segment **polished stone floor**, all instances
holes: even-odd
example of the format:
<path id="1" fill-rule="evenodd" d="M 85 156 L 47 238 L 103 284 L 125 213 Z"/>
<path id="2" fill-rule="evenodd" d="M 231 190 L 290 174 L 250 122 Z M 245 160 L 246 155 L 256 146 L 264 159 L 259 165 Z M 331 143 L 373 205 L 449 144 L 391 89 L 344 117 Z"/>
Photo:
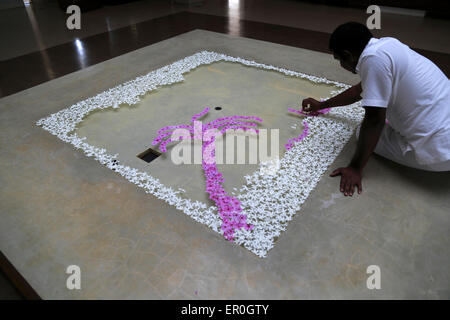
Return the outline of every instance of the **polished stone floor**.
<path id="1" fill-rule="evenodd" d="M 11 283 L 6 275 L 2 273 L 0 273 L 0 300 L 19 300 L 23 299 L 19 292 L 15 289 L 12 283 Z"/>
<path id="2" fill-rule="evenodd" d="M 328 39 L 331 31 L 340 23 L 351 20 L 364 22 L 368 17 L 364 10 L 345 8 L 321 6 L 294 1 L 226 1 L 210 0 L 199 6 L 177 6 L 164 0 L 152 1 L 138 1 L 119 6 L 106 6 L 101 9 L 82 13 L 83 21 L 81 30 L 68 30 L 65 25 L 65 16 L 54 0 L 38 0 L 30 7 L 5 10 L 0 10 L 0 40 L 8 45 L 2 46 L 0 62 L 0 96 L 6 96 L 151 44 L 192 30 L 199 29 L 240 36 L 324 52 L 328 52 Z M 449 25 L 447 20 L 415 17 L 386 13 L 382 17 L 383 22 L 381 30 L 373 30 L 375 36 L 395 36 L 437 64 L 446 74 L 450 74 L 450 54 L 444 49 L 449 47 L 448 33 Z"/>
<path id="3" fill-rule="evenodd" d="M 253 21 L 327 33 L 331 33 L 338 24 L 350 21 L 357 21 L 364 22 L 368 16 L 364 9 L 335 7 L 289 0 L 208 0 L 200 4 L 188 6 L 184 5 L 177 5 L 174 1 L 166 0 L 156 0 L 136 1 L 117 6 L 104 6 L 100 9 L 83 13 L 81 30 L 70 31 L 64 26 L 68 15 L 60 9 L 56 0 L 33 0 L 31 6 L 25 9 L 19 8 L 0 10 L 0 42 L 9 44 L 0 50 L 0 61 L 19 56 L 97 34 L 114 30 L 148 20 L 184 11 L 220 16 L 230 17 L 230 33 L 240 33 L 240 20 Z M 382 29 L 375 32 L 377 36 L 390 36 L 397 37 L 412 47 L 450 54 L 450 41 L 447 35 L 450 30 L 450 22 L 445 20 L 386 13 L 382 17 Z"/>

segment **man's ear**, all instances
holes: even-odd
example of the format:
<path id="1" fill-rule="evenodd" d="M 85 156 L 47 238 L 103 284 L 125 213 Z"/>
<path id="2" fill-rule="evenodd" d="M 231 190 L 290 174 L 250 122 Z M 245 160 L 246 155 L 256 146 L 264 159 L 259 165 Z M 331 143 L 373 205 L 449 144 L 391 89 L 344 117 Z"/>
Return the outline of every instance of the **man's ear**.
<path id="1" fill-rule="evenodd" d="M 351 51 L 347 50 L 342 50 L 341 53 L 341 58 L 345 61 L 353 61 L 353 53 L 352 55 Z"/>

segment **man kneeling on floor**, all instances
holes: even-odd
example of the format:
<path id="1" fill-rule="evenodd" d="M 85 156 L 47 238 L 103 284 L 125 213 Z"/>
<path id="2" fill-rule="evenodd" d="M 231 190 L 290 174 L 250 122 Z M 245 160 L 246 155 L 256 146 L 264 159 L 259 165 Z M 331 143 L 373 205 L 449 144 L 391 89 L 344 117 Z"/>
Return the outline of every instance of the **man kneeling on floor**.
<path id="1" fill-rule="evenodd" d="M 450 171 L 450 81 L 442 71 L 432 62 L 396 39 L 388 37 L 378 39 L 374 37 L 365 25 L 353 21 L 340 26 L 332 33 L 329 43 L 330 49 L 343 68 L 360 76 L 361 82 L 338 95 L 323 102 L 310 98 L 302 100 L 303 110 L 308 112 L 333 107 L 349 105 L 361 100 L 361 106 L 365 108 L 365 116 L 360 128 L 357 149 L 349 165 L 332 171 L 331 176 L 341 176 L 340 190 L 346 196 L 352 196 L 356 186 L 359 194 L 362 190 L 362 172 L 372 152 L 406 166 L 429 171 Z"/>

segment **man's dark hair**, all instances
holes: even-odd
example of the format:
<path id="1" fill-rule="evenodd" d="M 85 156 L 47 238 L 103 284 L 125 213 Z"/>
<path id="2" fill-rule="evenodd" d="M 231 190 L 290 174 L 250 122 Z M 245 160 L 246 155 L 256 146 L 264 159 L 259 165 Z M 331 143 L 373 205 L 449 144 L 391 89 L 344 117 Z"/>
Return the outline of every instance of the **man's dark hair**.
<path id="1" fill-rule="evenodd" d="M 329 49 L 333 52 L 340 54 L 344 50 L 348 50 L 352 52 L 362 52 L 369 41 L 373 36 L 369 29 L 363 24 L 356 22 L 348 22 L 337 27 L 332 34 L 329 41 Z"/>

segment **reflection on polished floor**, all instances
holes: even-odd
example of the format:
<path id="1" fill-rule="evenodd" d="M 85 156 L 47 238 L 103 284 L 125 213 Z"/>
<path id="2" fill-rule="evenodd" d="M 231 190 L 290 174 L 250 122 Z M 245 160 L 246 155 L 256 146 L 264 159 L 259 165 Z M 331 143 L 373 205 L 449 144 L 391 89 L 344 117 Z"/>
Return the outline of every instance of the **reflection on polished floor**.
<path id="1" fill-rule="evenodd" d="M 56 0 L 35 0 L 29 7 L 0 10 L 0 40 L 8 45 L 2 47 L 0 54 L 0 97 L 9 95 L 142 47 L 196 29 L 200 29 L 240 36 L 324 52 L 328 52 L 328 36 L 335 26 L 349 20 L 364 22 L 367 18 L 365 11 L 360 9 L 334 7 L 304 3 L 300 1 L 274 0 L 251 1 L 247 0 L 209 0 L 195 6 L 178 5 L 173 1 L 163 0 L 137 1 L 115 6 L 106 6 L 82 14 L 82 30 L 68 30 L 65 23 L 68 16 L 59 7 Z M 374 30 L 375 36 L 395 36 L 435 62 L 446 74 L 450 73 L 450 41 L 447 35 L 450 28 L 450 21 L 387 13 L 383 15 L 381 30 Z"/>
<path id="2" fill-rule="evenodd" d="M 364 9 L 335 7 L 289 0 L 206 0 L 199 4 L 189 6 L 176 4 L 173 0 L 156 0 L 136 1 L 114 6 L 104 6 L 100 9 L 90 11 L 83 13 L 81 30 L 68 30 L 65 25 L 68 16 L 60 9 L 56 0 L 34 0 L 30 6 L 5 10 L 0 10 L 1 27 L 0 32 L 0 42 L 9 44 L 2 47 L 0 54 L 0 61 L 8 59 L 32 52 L 101 33 L 107 32 L 127 26 L 131 26 L 144 21 L 184 11 L 220 16 L 225 16 L 230 18 L 229 34 L 240 35 L 239 20 L 247 20 L 329 33 L 339 24 L 350 20 L 364 22 L 368 16 Z M 374 32 L 379 36 L 391 36 L 396 37 L 413 47 L 437 52 L 450 53 L 450 40 L 448 36 L 450 29 L 450 21 L 446 20 L 386 13 L 383 17 L 381 30 Z"/>

